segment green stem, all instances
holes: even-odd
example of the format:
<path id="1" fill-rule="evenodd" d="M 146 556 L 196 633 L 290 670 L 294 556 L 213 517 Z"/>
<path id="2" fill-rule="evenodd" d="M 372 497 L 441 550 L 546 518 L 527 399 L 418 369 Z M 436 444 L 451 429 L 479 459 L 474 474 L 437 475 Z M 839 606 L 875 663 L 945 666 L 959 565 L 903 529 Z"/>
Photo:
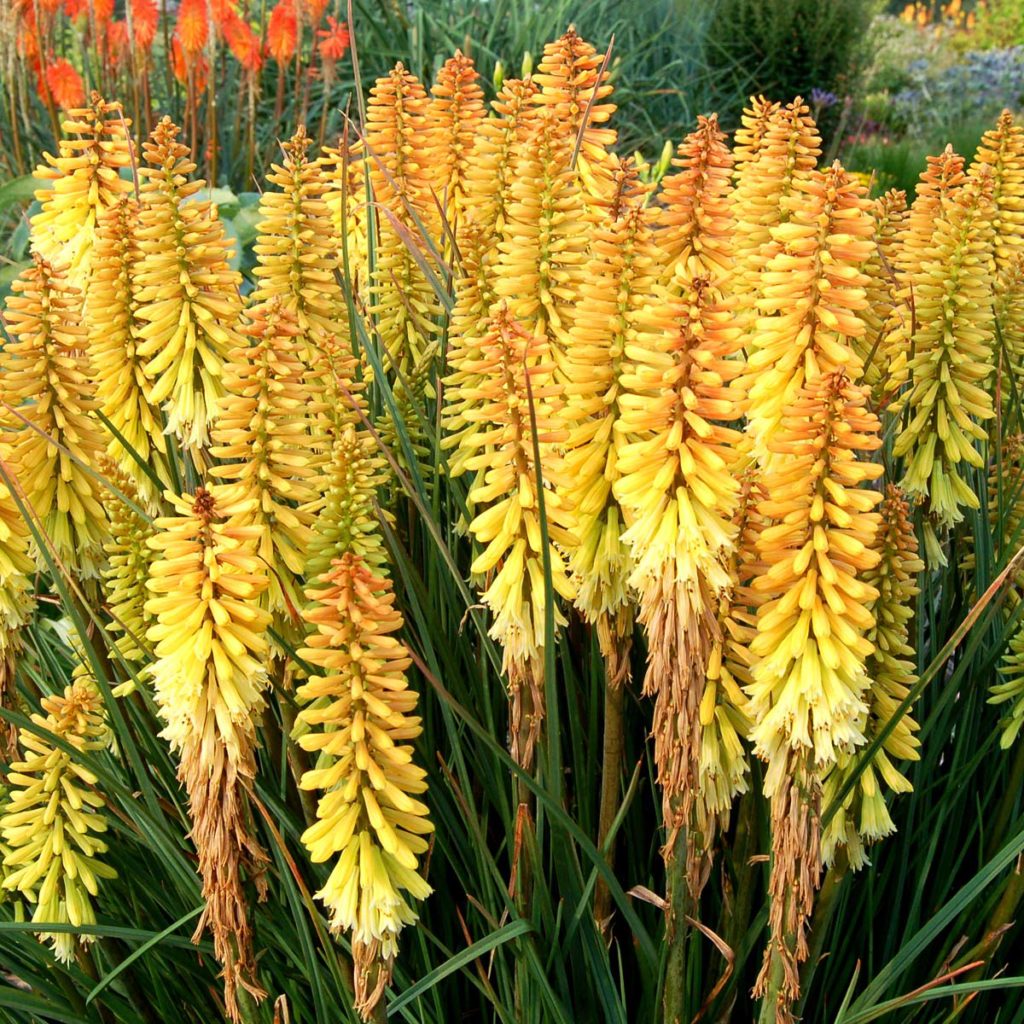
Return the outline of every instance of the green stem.
<path id="1" fill-rule="evenodd" d="M 990 859 L 1000 849 L 1005 839 L 1007 830 L 1024 785 L 1024 741 L 1016 744 L 1014 758 L 1008 783 L 1003 790 L 1003 794 L 993 820 L 993 826 L 989 833 L 986 845 L 985 858 Z"/>
<path id="2" fill-rule="evenodd" d="M 830 922 L 836 907 L 836 902 L 849 868 L 848 860 L 845 848 L 841 848 L 837 853 L 835 862 L 828 870 L 817 898 L 811 925 L 811 933 L 808 958 L 801 971 L 801 995 L 796 1016 L 799 1016 L 805 1004 L 817 966 L 820 961 Z"/>
<path id="3" fill-rule="evenodd" d="M 679 1024 L 688 1019 L 686 1012 L 686 981 L 688 928 L 686 919 L 691 910 L 691 900 L 687 878 L 687 833 L 685 828 L 680 828 L 675 838 L 667 869 L 666 944 L 667 948 L 663 1006 L 665 1024 Z"/>
<path id="4" fill-rule="evenodd" d="M 598 847 L 604 852 L 609 868 L 614 870 L 615 858 L 615 837 L 608 838 L 618 812 L 621 795 L 621 771 L 624 743 L 623 719 L 624 705 L 624 686 L 621 680 L 614 678 L 616 667 L 606 661 L 603 746 L 602 751 L 601 786 L 597 841 Z M 611 899 L 608 887 L 603 878 L 599 877 L 595 889 L 594 908 L 595 919 L 601 928 L 611 915 Z"/>

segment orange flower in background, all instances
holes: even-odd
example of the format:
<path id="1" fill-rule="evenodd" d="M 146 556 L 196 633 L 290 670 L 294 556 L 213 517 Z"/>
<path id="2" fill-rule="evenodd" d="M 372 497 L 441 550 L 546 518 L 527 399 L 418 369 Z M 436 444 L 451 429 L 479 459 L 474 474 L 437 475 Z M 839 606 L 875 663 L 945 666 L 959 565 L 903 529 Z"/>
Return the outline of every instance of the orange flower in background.
<path id="1" fill-rule="evenodd" d="M 280 0 L 271 13 L 269 20 L 267 34 L 267 53 L 278 63 L 286 63 L 294 56 L 298 39 L 298 26 L 296 12 L 293 0 Z"/>
<path id="2" fill-rule="evenodd" d="M 137 46 L 148 50 L 152 45 L 156 37 L 159 15 L 157 0 L 126 0 L 131 12 L 132 30 Z"/>
<path id="3" fill-rule="evenodd" d="M 46 66 L 41 84 L 40 94 L 45 102 L 48 94 L 61 109 L 70 109 L 83 106 L 85 102 L 85 92 L 82 78 L 70 62 L 60 57 Z"/>
<path id="4" fill-rule="evenodd" d="M 302 6 L 305 18 L 310 24 L 315 25 L 321 20 L 329 4 L 329 0 L 302 0 Z"/>
<path id="5" fill-rule="evenodd" d="M 187 84 L 191 72 L 196 90 L 200 92 L 204 90 L 206 86 L 208 67 L 206 60 L 198 53 L 186 53 L 178 39 L 174 38 L 172 42 L 171 62 L 174 75 L 180 83 Z"/>
<path id="6" fill-rule="evenodd" d="M 175 33 L 175 40 L 179 45 L 186 56 L 190 56 L 201 50 L 207 42 L 209 27 L 205 0 L 182 0 L 179 10 Z"/>
<path id="7" fill-rule="evenodd" d="M 249 24 L 239 15 L 232 11 L 225 20 L 222 30 L 229 49 L 242 66 L 248 71 L 258 71 L 262 64 L 262 57 L 261 46 L 259 37 Z"/>
<path id="8" fill-rule="evenodd" d="M 129 38 L 128 27 L 125 21 L 118 20 L 110 23 L 108 27 L 106 36 L 107 48 L 107 54 L 115 66 L 119 64 L 129 49 Z"/>
<path id="9" fill-rule="evenodd" d="M 319 39 L 318 48 L 321 59 L 325 62 L 333 63 L 343 58 L 350 44 L 350 35 L 347 23 L 343 22 L 339 23 L 334 17 L 328 16 L 327 21 L 328 25 L 327 29 L 318 30 L 317 35 Z"/>
<path id="10" fill-rule="evenodd" d="M 114 0 L 93 0 L 92 7 L 93 15 L 98 23 L 104 24 L 113 18 L 114 10 Z M 64 5 L 65 14 L 72 20 L 89 15 L 90 7 L 89 0 L 65 0 Z M 61 4 L 52 0 L 41 0 L 43 9 L 55 13 Z"/>

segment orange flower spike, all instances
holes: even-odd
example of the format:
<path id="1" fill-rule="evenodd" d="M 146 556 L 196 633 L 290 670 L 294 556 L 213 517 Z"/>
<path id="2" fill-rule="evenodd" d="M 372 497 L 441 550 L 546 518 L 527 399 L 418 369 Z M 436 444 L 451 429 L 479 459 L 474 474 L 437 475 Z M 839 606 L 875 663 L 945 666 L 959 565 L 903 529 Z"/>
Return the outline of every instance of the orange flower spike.
<path id="1" fill-rule="evenodd" d="M 900 244 L 896 250 L 897 268 L 905 275 L 919 273 L 932 240 L 937 220 L 945 214 L 949 203 L 967 179 L 964 170 L 964 159 L 954 152 L 951 145 L 947 145 L 941 156 L 928 156 L 926 170 L 922 172 L 910 210 L 900 237 Z"/>
<path id="2" fill-rule="evenodd" d="M 458 239 L 458 227 L 462 219 L 459 212 L 465 198 L 467 172 L 479 128 L 485 114 L 483 91 L 479 84 L 479 75 L 471 59 L 457 50 L 454 56 L 448 59 L 437 73 L 427 111 L 429 156 L 425 161 L 431 187 Z"/>
<path id="3" fill-rule="evenodd" d="M 771 461 L 771 445 L 787 403 L 793 401 L 806 380 L 845 369 L 852 379 L 858 379 L 863 367 L 854 345 L 865 333 L 866 288 L 870 281 L 861 270 L 873 253 L 874 224 L 864 189 L 837 164 L 823 172 L 814 172 L 794 180 L 792 190 L 780 203 L 786 219 L 771 229 L 772 244 L 777 247 L 760 276 L 757 319 L 752 327 L 747 371 L 748 425 L 759 458 Z"/>
<path id="4" fill-rule="evenodd" d="M 135 265 L 139 327 L 137 354 L 146 361 L 143 369 L 151 383 L 150 401 L 165 408 L 168 431 L 178 434 L 185 445 L 196 451 L 207 445 L 209 424 L 218 400 L 223 394 L 222 366 L 230 351 L 239 344 L 238 326 L 242 308 L 238 290 L 240 275 L 229 268 L 230 246 L 212 203 L 196 198 L 206 183 L 188 178 L 195 168 L 187 147 L 178 141 L 179 129 L 164 117 L 143 146 L 146 164 L 138 171 L 142 179 L 140 215 L 136 238 L 141 257 Z"/>
<path id="5" fill-rule="evenodd" d="M 81 293 L 68 283 L 67 274 L 35 254 L 34 261 L 15 280 L 3 314 L 10 340 L 0 355 L 5 400 L 18 415 L 5 414 L 5 423 L 14 428 L 3 437 L 11 453 L 9 462 L 45 536 L 64 565 L 85 576 L 96 576 L 104 561 L 102 546 L 106 536 L 106 519 L 102 504 L 103 484 L 92 475 L 104 451 L 104 439 L 92 415 L 97 406 L 93 382 L 95 375 L 86 353 L 88 349 Z M 36 552 L 37 563 L 46 566 L 41 553 Z"/>
<path id="6" fill-rule="evenodd" d="M 552 111 L 559 126 L 557 130 L 573 147 L 582 128 L 583 136 L 577 160 L 576 172 L 589 205 L 602 203 L 608 197 L 611 186 L 611 168 L 608 162 L 608 156 L 617 139 L 616 130 L 604 127 L 616 109 L 614 104 L 604 102 L 614 90 L 608 82 L 609 71 L 599 74 L 604 58 L 593 46 L 579 37 L 574 26 L 570 26 L 564 35 L 554 42 L 546 44 L 533 79 L 540 89 L 533 97 L 534 102 Z"/>
<path id="7" fill-rule="evenodd" d="M 342 59 L 350 46 L 351 39 L 347 23 L 343 22 L 339 23 L 334 17 L 328 16 L 327 20 L 328 28 L 317 30 L 317 49 L 322 61 L 336 63 Z"/>
<path id="8" fill-rule="evenodd" d="M 389 581 L 351 550 L 339 556 L 317 580 L 304 616 L 313 630 L 300 656 L 312 667 L 308 681 L 298 688 L 300 747 L 316 756 L 315 766 L 301 777 L 302 789 L 320 792 L 316 821 L 301 836 L 313 862 L 334 862 L 328 880 L 316 895 L 326 907 L 332 932 L 347 934 L 353 948 L 354 1006 L 363 1021 L 377 1019 L 373 1012 L 390 981 L 401 931 L 418 918 L 413 900 L 426 898 L 431 890 L 424 877 L 433 828 L 423 796 L 427 790 L 426 774 L 417 763 L 412 743 L 422 731 L 416 708 L 418 697 L 405 675 L 413 661 L 398 635 L 404 626 Z"/>
<path id="9" fill-rule="evenodd" d="M 203 50 L 207 42 L 210 24 L 207 7 L 208 0 L 181 0 L 175 31 L 175 38 L 179 43 L 187 59 Z"/>
<path id="10" fill-rule="evenodd" d="M 524 80 L 506 79 L 492 105 L 492 115 L 478 123 L 473 153 L 466 168 L 464 203 L 467 213 L 485 234 L 500 234 L 504 228 L 514 175 L 514 155 L 519 141 L 526 133 L 533 100 L 538 88 L 530 77 Z"/>
<path id="11" fill-rule="evenodd" d="M 706 277 L 718 284 L 730 273 L 733 263 L 731 254 L 735 228 L 730 200 L 733 159 L 718 124 L 717 115 L 698 118 L 698 128 L 679 145 L 673 164 L 680 171 L 663 179 L 661 188 L 657 240 L 663 261 L 662 284 L 679 293 L 685 281 L 698 276 Z"/>
<path id="12" fill-rule="evenodd" d="M 145 50 L 150 50 L 156 37 L 159 18 L 159 11 L 157 0 L 128 0 L 128 6 L 131 12 L 132 30 L 136 45 Z"/>
<path id="13" fill-rule="evenodd" d="M 82 106 L 86 100 L 84 85 L 80 74 L 70 62 L 62 57 L 47 63 L 44 72 L 45 89 L 59 108 L 66 110 Z"/>
<path id="14" fill-rule="evenodd" d="M 741 122 L 735 133 L 733 151 L 735 177 L 739 177 L 746 165 L 756 160 L 765 146 L 770 127 L 777 119 L 781 110 L 781 104 L 767 100 L 762 96 L 750 97 L 750 106 L 743 111 Z"/>
<path id="15" fill-rule="evenodd" d="M 279 0 L 271 11 L 267 26 L 267 52 L 279 65 L 285 65 L 293 58 L 299 41 L 299 29 L 294 0 Z"/>
<path id="16" fill-rule="evenodd" d="M 409 250 L 409 243 L 417 247 L 425 259 L 431 258 L 420 234 L 422 225 L 435 240 L 439 237 L 437 209 L 429 189 L 429 174 L 420 161 L 429 154 L 427 124 L 428 101 L 422 83 L 400 63 L 371 88 L 367 111 L 366 141 L 371 154 L 368 167 L 374 202 L 379 204 L 379 236 L 375 272 L 370 289 L 371 305 L 368 311 L 377 318 L 377 326 L 387 351 L 386 367 L 396 363 L 404 370 L 415 365 L 436 334 L 439 303 L 421 267 Z"/>

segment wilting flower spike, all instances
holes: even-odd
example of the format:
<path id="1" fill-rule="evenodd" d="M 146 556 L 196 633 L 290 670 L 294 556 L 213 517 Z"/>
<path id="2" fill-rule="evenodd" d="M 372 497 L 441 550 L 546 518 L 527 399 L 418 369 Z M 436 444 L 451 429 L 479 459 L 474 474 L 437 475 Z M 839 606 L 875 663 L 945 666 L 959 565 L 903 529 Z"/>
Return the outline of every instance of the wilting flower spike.
<path id="1" fill-rule="evenodd" d="M 236 992 L 239 984 L 258 1000 L 265 994 L 259 986 L 242 876 L 243 869 L 256 877 L 266 857 L 251 834 L 244 794 L 254 775 L 255 718 L 264 706 L 266 637 L 271 615 L 260 607 L 260 596 L 268 585 L 267 568 L 256 552 L 261 527 L 239 524 L 237 516 L 248 511 L 245 501 L 233 506 L 218 505 L 219 495 L 200 488 L 192 499 L 170 496 L 179 515 L 158 519 L 149 545 L 157 555 L 151 566 L 146 613 L 155 620 L 146 635 L 154 645 L 155 659 L 150 670 L 158 709 L 165 726 L 162 733 L 179 757 L 179 776 L 187 792 L 206 905 L 194 937 L 196 942 L 207 927 L 212 932 L 215 952 L 224 969 L 225 1001 L 230 1018 L 239 1020 Z"/>

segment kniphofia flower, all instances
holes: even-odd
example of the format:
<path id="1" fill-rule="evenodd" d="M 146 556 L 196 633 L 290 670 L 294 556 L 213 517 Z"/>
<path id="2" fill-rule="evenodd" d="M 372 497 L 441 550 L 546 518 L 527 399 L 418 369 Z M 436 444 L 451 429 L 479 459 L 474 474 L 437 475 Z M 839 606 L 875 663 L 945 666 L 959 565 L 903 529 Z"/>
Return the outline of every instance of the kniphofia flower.
<path id="1" fill-rule="evenodd" d="M 879 592 L 871 610 L 876 624 L 865 634 L 874 649 L 865 664 L 871 685 L 866 695 L 868 709 L 862 727 L 867 743 L 871 743 L 887 728 L 916 681 L 910 627 L 914 612 L 913 599 L 919 594 L 915 578 L 925 567 L 920 560 L 908 504 L 895 486 L 889 484 L 879 510 L 882 522 L 873 545 L 881 557 L 877 565 L 865 573 L 865 581 Z M 919 727 L 908 712 L 900 717 L 866 766 L 861 764 L 862 752 L 842 754 L 836 767 L 824 778 L 823 799 L 830 806 L 854 770 L 860 772 L 855 784 L 836 811 L 821 840 L 824 861 L 831 864 L 838 846 L 845 845 L 851 867 L 856 870 L 867 863 L 864 846 L 896 831 L 886 805 L 885 788 L 895 793 L 911 792 L 912 786 L 894 762 L 919 760 L 917 732 Z"/>
<path id="2" fill-rule="evenodd" d="M 430 191 L 431 171 L 423 162 L 428 155 L 428 103 L 423 84 L 400 63 L 388 75 L 379 79 L 370 91 L 367 113 L 366 143 L 371 153 L 368 168 L 374 203 L 378 204 L 379 232 L 374 273 L 370 285 L 370 312 L 385 347 L 385 369 L 395 364 L 404 370 L 416 363 L 436 334 L 440 304 L 413 250 L 424 260 L 429 260 L 424 232 L 438 237 L 438 211 Z"/>
<path id="3" fill-rule="evenodd" d="M 230 1018 L 239 1019 L 236 992 L 239 985 L 259 1000 L 264 994 L 258 983 L 242 871 L 254 872 L 267 859 L 248 829 L 245 793 L 255 774 L 255 718 L 263 708 L 268 646 L 265 635 L 271 616 L 261 606 L 260 596 L 269 584 L 266 566 L 257 553 L 260 527 L 238 524 L 237 515 L 249 511 L 244 502 L 231 506 L 219 505 L 217 495 L 201 488 L 191 497 L 170 496 L 178 516 L 156 519 L 149 545 L 157 555 L 151 566 L 146 613 L 156 621 L 146 631 L 156 657 L 150 669 L 158 711 L 165 726 L 162 733 L 179 759 L 178 773 L 188 795 L 205 907 L 194 937 L 196 942 L 207 928 L 212 932 L 215 953 L 223 968 L 225 1004 Z"/>
<path id="4" fill-rule="evenodd" d="M 316 481 L 320 460 L 310 443 L 316 431 L 316 410 L 302 357 L 302 335 L 293 313 L 281 298 L 276 297 L 248 308 L 248 322 L 240 328 L 247 344 L 232 351 L 224 370 L 225 395 L 220 401 L 212 434 L 211 455 L 222 462 L 210 468 L 211 477 L 232 482 L 220 488 L 220 500 L 241 508 L 236 522 L 258 529 L 257 554 L 269 570 L 270 584 L 263 603 L 286 625 L 302 605 L 299 579 L 304 569 L 311 532 L 312 514 L 308 507 L 318 496 Z"/>
<path id="5" fill-rule="evenodd" d="M 543 714 L 543 649 L 545 641 L 545 581 L 538 487 L 542 486 L 549 538 L 548 550 L 554 593 L 570 601 L 575 596 L 559 546 L 573 548 L 572 522 L 560 496 L 566 483 L 555 446 L 565 439 L 552 404 L 561 391 L 553 382 L 554 367 L 546 340 L 525 330 L 503 305 L 494 314 L 488 333 L 481 343 L 479 359 L 464 362 L 461 370 L 447 380 L 447 394 L 461 402 L 468 429 L 457 441 L 466 451 L 463 469 L 478 475 L 469 495 L 475 515 L 468 528 L 482 549 L 471 566 L 471 573 L 488 576 L 481 598 L 495 616 L 490 634 L 501 643 L 511 699 L 512 754 L 524 767 L 531 764 Z M 553 610 L 556 627 L 566 621 L 557 608 Z M 536 463 L 534 444 L 541 454 L 541 466 Z"/>
<path id="6" fill-rule="evenodd" d="M 426 791 L 425 772 L 414 763 L 411 743 L 421 732 L 420 719 L 414 715 L 418 696 L 408 685 L 409 653 L 396 634 L 404 627 L 401 613 L 396 609 L 390 582 L 352 550 L 333 560 L 330 569 L 318 577 L 305 618 L 314 631 L 299 655 L 313 667 L 309 680 L 297 689 L 296 697 L 303 706 L 297 722 L 307 729 L 298 739 L 299 746 L 316 756 L 315 766 L 301 778 L 302 789 L 321 791 L 316 820 L 301 836 L 314 862 L 333 860 L 335 866 L 317 896 L 327 907 L 332 930 L 346 933 L 352 944 L 355 979 L 355 1008 L 368 1021 L 390 980 L 401 929 L 417 919 L 411 900 L 425 898 L 431 891 L 424 878 L 421 858 L 428 848 L 426 837 L 433 829 L 421 796 Z"/>
<path id="7" fill-rule="evenodd" d="M 119 469 L 133 480 L 146 501 L 154 501 L 158 494 L 151 478 L 140 469 L 139 460 L 151 468 L 166 485 L 170 480 L 162 418 L 159 408 L 150 399 L 150 386 L 137 345 L 144 323 L 139 317 L 136 278 L 140 254 L 136 237 L 138 226 L 138 203 L 123 195 L 108 209 L 101 213 L 96 229 L 90 282 L 88 315 L 89 349 L 96 375 L 96 394 L 101 412 L 109 419 L 116 433 L 110 437 L 108 448 Z"/>
<path id="8" fill-rule="evenodd" d="M 89 279 L 90 259 L 99 215 L 132 190 L 132 183 L 120 175 L 132 162 L 131 144 L 126 133 L 130 123 L 123 116 L 120 104 L 106 102 L 94 91 L 89 107 L 69 110 L 62 126 L 65 137 L 59 141 L 58 157 L 43 154 L 47 165 L 38 167 L 35 172 L 36 179 L 51 182 L 51 187 L 35 193 L 41 209 L 31 219 L 33 249 L 49 261 L 62 263 L 68 267 L 71 283 L 84 292 Z"/>
<path id="9" fill-rule="evenodd" d="M 33 730 L 22 728 L 18 735 L 23 757 L 10 765 L 5 779 L 10 790 L 0 815 L 0 833 L 8 851 L 3 860 L 3 888 L 17 893 L 33 907 L 32 922 L 72 925 L 85 931 L 80 936 L 72 932 L 40 933 L 40 940 L 49 942 L 57 959 L 65 964 L 73 963 L 78 946 L 93 941 L 87 927 L 96 923 L 94 899 L 100 894 L 100 880 L 116 878 L 116 871 L 102 860 L 109 847 L 102 837 L 107 830 L 104 795 L 97 789 L 97 776 L 79 762 L 79 756 Z M 109 746 L 111 737 L 100 696 L 93 685 L 82 678 L 64 689 L 63 694 L 44 698 L 31 719 L 35 727 L 52 733 L 77 752 L 98 752 Z"/>
<path id="10" fill-rule="evenodd" d="M 163 118 L 144 147 L 146 165 L 139 172 L 143 180 L 136 240 L 140 257 L 135 265 L 136 315 L 139 320 L 137 355 L 146 360 L 143 371 L 152 383 L 149 401 L 164 408 L 167 431 L 177 434 L 188 448 L 199 449 L 207 444 L 210 419 L 223 390 L 222 381 L 223 364 L 230 350 L 240 344 L 237 329 L 242 307 L 238 291 L 241 275 L 229 268 L 230 245 L 211 202 L 197 198 L 205 183 L 187 178 L 195 168 L 186 146 L 177 141 L 178 129 L 168 118 Z"/>
<path id="11" fill-rule="evenodd" d="M 68 283 L 65 271 L 36 255 L 34 262 L 16 278 L 4 314 L 10 340 L 2 352 L 4 400 L 14 411 L 4 414 L 5 422 L 14 428 L 4 439 L 11 444 L 11 465 L 47 543 L 67 568 L 94 576 L 102 564 L 106 522 L 102 505 L 102 485 L 91 475 L 106 446 L 100 427 L 91 414 L 97 406 L 93 382 L 95 375 L 86 354 L 87 344 L 81 293 Z M 45 565 L 41 551 L 37 553 L 40 563 Z"/>
<path id="12" fill-rule="evenodd" d="M 643 692 L 655 697 L 655 755 L 663 797 L 663 818 L 670 837 L 665 851 L 670 857 L 677 830 L 688 822 L 698 784 L 699 760 L 699 713 L 718 600 L 731 584 L 729 563 L 734 541 L 733 517 L 739 489 L 733 471 L 740 434 L 724 424 L 738 420 L 742 412 L 741 394 L 730 385 L 743 368 L 734 357 L 742 343 L 727 301 L 707 277 L 684 281 L 677 299 L 665 293 L 638 318 L 636 337 L 624 352 L 631 367 L 622 377 L 621 417 L 615 427 L 627 437 L 618 454 L 618 473 L 613 491 L 631 523 L 623 538 L 632 550 L 631 586 L 639 596 L 639 618 L 648 635 L 648 662 Z"/>
<path id="13" fill-rule="evenodd" d="M 993 370 L 993 306 L 994 264 L 992 256 L 992 178 L 987 171 L 971 179 L 948 200 L 935 223 L 931 242 L 918 258 L 920 270 L 908 278 L 914 294 L 916 331 L 913 337 L 914 356 L 910 363 L 911 387 L 905 396 L 910 415 L 894 446 L 893 454 L 907 457 L 903 485 L 909 495 L 927 497 L 928 509 L 940 527 L 948 527 L 963 519 L 962 507 L 977 509 L 980 501 L 962 472 L 961 465 L 982 467 L 985 460 L 974 445 L 988 436 L 982 424 L 994 416 L 993 400 L 984 385 Z M 933 531 L 928 527 L 928 561 L 943 560 Z"/>

